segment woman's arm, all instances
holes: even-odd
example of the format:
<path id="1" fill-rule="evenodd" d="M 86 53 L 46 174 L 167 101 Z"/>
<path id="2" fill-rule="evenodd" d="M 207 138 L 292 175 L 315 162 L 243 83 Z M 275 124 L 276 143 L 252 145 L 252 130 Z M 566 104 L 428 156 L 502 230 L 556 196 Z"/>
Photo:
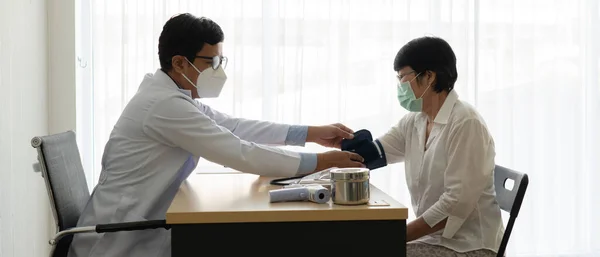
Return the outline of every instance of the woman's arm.
<path id="1" fill-rule="evenodd" d="M 421 217 L 411 222 L 407 225 L 407 242 L 415 240 L 426 235 L 428 235 L 438 231 L 442 229 L 446 226 L 447 219 L 445 219 L 440 222 L 432 227 L 429 226 L 422 217 Z"/>
<path id="2" fill-rule="evenodd" d="M 406 139 L 405 141 L 406 129 L 405 130 L 408 114 L 395 126 L 390 129 L 387 133 L 377 139 L 381 144 L 385 153 L 385 156 L 387 160 L 387 164 L 391 164 L 400 162 L 404 160 L 405 155 Z"/>

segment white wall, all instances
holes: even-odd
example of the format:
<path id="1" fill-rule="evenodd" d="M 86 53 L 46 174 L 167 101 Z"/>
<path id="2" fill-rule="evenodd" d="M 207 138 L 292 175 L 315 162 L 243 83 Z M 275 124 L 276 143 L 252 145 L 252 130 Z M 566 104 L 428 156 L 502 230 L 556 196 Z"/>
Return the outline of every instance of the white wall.
<path id="1" fill-rule="evenodd" d="M 0 0 L 0 257 L 28 257 L 47 256 L 50 248 L 47 242 L 55 232 L 45 187 L 40 174 L 32 172 L 32 165 L 36 160 L 36 153 L 29 143 L 32 137 L 75 129 L 76 119 L 75 83 L 76 79 L 75 64 L 75 0 L 69 0 Z"/>
<path id="2" fill-rule="evenodd" d="M 42 0 L 23 1 L 19 0 L 0 0 L 0 257 L 26 257 L 47 256 L 49 248 L 47 243 L 53 229 L 46 192 L 41 175 L 33 172 L 31 166 L 36 159 L 36 153 L 29 143 L 33 136 L 48 134 L 49 121 L 48 58 L 48 10 L 49 2 Z"/>

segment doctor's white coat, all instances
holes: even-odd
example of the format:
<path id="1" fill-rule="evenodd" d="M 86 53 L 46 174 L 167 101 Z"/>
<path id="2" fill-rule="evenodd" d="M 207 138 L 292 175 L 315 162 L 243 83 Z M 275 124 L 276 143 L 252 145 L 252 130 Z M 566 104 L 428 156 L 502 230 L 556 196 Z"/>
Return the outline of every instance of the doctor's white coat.
<path id="1" fill-rule="evenodd" d="M 316 163 L 316 155 L 293 152 L 260 144 L 277 145 L 291 144 L 303 145 L 307 134 L 299 127 L 273 123 L 232 118 L 192 99 L 189 91 L 181 90 L 166 73 L 159 70 L 154 74 L 146 75 L 138 91 L 128 104 L 113 129 L 103 155 L 101 176 L 77 225 L 86 226 L 107 223 L 163 219 L 170 204 L 181 184 L 195 168 L 200 157 L 245 172 L 270 176 L 292 176 L 314 170 Z M 170 256 L 170 230 L 157 229 L 151 230 L 98 234 L 79 234 L 74 237 L 69 253 L 70 257 L 105 256 L 118 257 L 122 256 L 137 257 Z M 295 130 L 301 135 L 293 141 L 289 134 Z"/>

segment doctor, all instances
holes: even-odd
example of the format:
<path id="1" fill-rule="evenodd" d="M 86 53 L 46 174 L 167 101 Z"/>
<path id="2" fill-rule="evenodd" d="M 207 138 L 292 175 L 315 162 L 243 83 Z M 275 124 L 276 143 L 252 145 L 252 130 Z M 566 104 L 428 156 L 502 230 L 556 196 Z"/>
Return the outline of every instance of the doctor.
<path id="1" fill-rule="evenodd" d="M 303 145 L 307 142 L 314 142 L 326 146 L 339 148 L 342 138 L 352 138 L 352 130 L 340 124 L 318 127 L 296 126 L 235 118 L 219 112 L 193 99 L 218 96 L 227 78 L 224 69 L 228 61 L 223 55 L 222 45 L 224 35 L 219 25 L 209 19 L 196 17 L 190 14 L 180 14 L 167 21 L 159 38 L 158 51 L 161 68 L 154 73 L 145 76 L 136 94 L 124 109 L 111 134 L 102 158 L 102 171 L 97 185 L 78 222 L 78 227 L 106 223 L 164 219 L 167 210 L 179 187 L 195 168 L 200 157 L 225 166 L 245 172 L 268 176 L 282 176 L 286 177 L 310 173 L 331 167 L 360 167 L 363 160 L 358 154 L 341 151 L 331 151 L 317 154 L 292 152 L 266 145 Z M 98 234 L 81 234 L 74 237 L 69 253 L 69 257 L 98 256 L 123 256 L 138 257 L 170 256 L 170 230 L 157 229 L 151 230 Z"/>
<path id="2" fill-rule="evenodd" d="M 504 230 L 499 206 L 495 198 L 494 179 L 495 156 L 494 141 L 483 119 L 473 106 L 460 100 L 454 86 L 457 79 L 456 57 L 449 44 L 441 38 L 431 37 L 422 37 L 410 41 L 400 49 L 395 58 L 394 65 L 398 80 L 397 93 L 399 104 L 410 112 L 401 119 L 389 132 L 378 139 L 383 148 L 388 163 L 405 162 L 406 179 L 411 197 L 412 206 L 417 218 L 407 225 L 407 256 L 438 257 L 491 257 L 496 255 Z"/>

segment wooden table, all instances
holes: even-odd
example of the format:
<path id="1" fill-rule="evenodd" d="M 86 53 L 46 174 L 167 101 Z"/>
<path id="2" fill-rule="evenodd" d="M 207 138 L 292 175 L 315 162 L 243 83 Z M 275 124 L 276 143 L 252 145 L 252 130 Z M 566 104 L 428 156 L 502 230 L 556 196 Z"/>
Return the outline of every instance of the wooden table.
<path id="1" fill-rule="evenodd" d="M 270 178 L 243 174 L 194 174 L 190 176 L 177 193 L 166 215 L 166 222 L 172 225 L 172 257 L 203 256 L 233 256 L 257 254 L 261 256 L 303 255 L 324 256 L 405 256 L 407 208 L 371 184 L 371 201 L 388 203 L 387 207 L 366 205 L 350 206 L 336 205 L 331 203 L 323 204 L 303 202 L 269 203 L 268 191 L 282 187 L 269 185 Z"/>

